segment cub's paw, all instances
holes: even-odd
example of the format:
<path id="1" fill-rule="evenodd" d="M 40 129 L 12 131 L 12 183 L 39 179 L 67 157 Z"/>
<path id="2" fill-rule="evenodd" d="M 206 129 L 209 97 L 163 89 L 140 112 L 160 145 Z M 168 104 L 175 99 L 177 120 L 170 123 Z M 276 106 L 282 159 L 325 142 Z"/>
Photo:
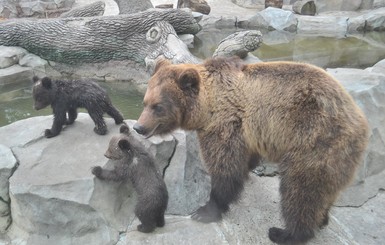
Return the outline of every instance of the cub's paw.
<path id="1" fill-rule="evenodd" d="M 137 230 L 144 233 L 149 233 L 155 230 L 155 226 L 146 226 L 142 224 L 141 224 L 137 226 Z"/>
<path id="2" fill-rule="evenodd" d="M 271 241 L 275 243 L 282 244 L 286 243 L 290 240 L 290 236 L 289 232 L 283 229 L 278 228 L 274 227 L 273 227 L 269 229 L 269 237 Z"/>
<path id="3" fill-rule="evenodd" d="M 96 177 L 100 178 L 102 173 L 102 168 L 99 166 L 95 166 L 97 167 L 93 167 L 91 171 L 93 175 L 94 174 Z"/>
<path id="4" fill-rule="evenodd" d="M 94 132 L 100 135 L 105 135 L 107 132 L 107 128 L 104 127 L 100 128 L 94 127 Z"/>
<path id="5" fill-rule="evenodd" d="M 44 134 L 46 138 L 51 138 L 57 136 L 55 135 L 59 135 L 57 134 L 51 133 L 53 132 L 49 129 L 46 129 Z"/>
<path id="6" fill-rule="evenodd" d="M 222 212 L 217 206 L 214 202 L 210 201 L 204 206 L 200 207 L 197 211 L 192 214 L 191 218 L 194 220 L 204 223 L 218 222 L 219 221 L 222 219 Z"/>

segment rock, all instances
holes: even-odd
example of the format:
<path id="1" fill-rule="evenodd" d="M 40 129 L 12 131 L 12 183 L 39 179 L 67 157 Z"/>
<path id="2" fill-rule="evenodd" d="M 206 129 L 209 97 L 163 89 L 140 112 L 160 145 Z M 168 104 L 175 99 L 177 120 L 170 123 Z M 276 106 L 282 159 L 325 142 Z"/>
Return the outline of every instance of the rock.
<path id="1" fill-rule="evenodd" d="M 0 128 L 0 137 L 4 145 L 11 148 L 19 162 L 20 166 L 10 179 L 9 190 L 13 223 L 10 229 L 10 234 L 23 234 L 21 238 L 29 244 L 45 244 L 55 240 L 55 244 L 67 244 L 70 236 L 72 244 L 112 244 L 117 243 L 120 231 L 124 233 L 135 217 L 133 210 L 136 202 L 136 195 L 129 181 L 121 183 L 108 182 L 97 179 L 91 174 L 91 167 L 95 166 L 112 167 L 112 163 L 102 155 L 106 150 L 111 135 L 117 133 L 119 129 L 109 117 L 106 121 L 110 132 L 105 136 L 99 136 L 93 132 L 93 122 L 87 113 L 80 113 L 74 125 L 65 128 L 59 136 L 48 140 L 43 136 L 45 128 L 49 128 L 52 123 L 52 116 L 36 117 L 23 120 Z M 132 131 L 135 137 L 142 141 L 148 151 L 155 156 L 156 164 L 165 174 L 165 181 L 168 185 L 170 198 L 167 213 L 187 215 L 206 202 L 210 191 L 210 179 L 203 169 L 198 152 L 198 145 L 194 134 L 186 134 L 182 131 L 162 137 L 154 136 L 147 140 Z M 127 125 L 133 125 L 135 121 L 127 121 Z"/>
<path id="2" fill-rule="evenodd" d="M 178 0 L 177 4 L 177 8 L 188 8 L 195 12 L 197 12 L 208 15 L 210 13 L 211 9 L 206 0 Z"/>
<path id="3" fill-rule="evenodd" d="M 0 69 L 0 85 L 9 84 L 13 83 L 30 81 L 34 74 L 32 68 L 28 67 L 22 67 L 18 65 L 14 65 L 12 66 L 4 69 Z"/>
<path id="4" fill-rule="evenodd" d="M 373 3 L 373 7 L 374 9 L 379 8 L 385 7 L 385 0 L 374 0 Z"/>
<path id="5" fill-rule="evenodd" d="M 247 20 L 239 22 L 239 27 L 247 28 L 263 28 L 269 30 L 280 30 L 292 32 L 296 31 L 297 27 L 297 19 L 294 14 L 290 11 L 270 7 L 259 12 L 255 15 Z"/>
<path id="6" fill-rule="evenodd" d="M 11 223 L 10 199 L 9 196 L 9 179 L 18 166 L 18 163 L 12 152 L 9 148 L 5 146 L 0 144 L 0 234 L 5 232 Z"/>
<path id="7" fill-rule="evenodd" d="M 47 64 L 48 66 L 48 62 L 45 60 L 36 55 L 29 53 L 24 56 L 24 57 L 19 60 L 19 65 L 24 67 L 28 67 L 37 68 L 42 67 L 44 68 Z"/>
<path id="8" fill-rule="evenodd" d="M 27 54 L 27 52 L 25 49 L 18 47 L 14 47 L 0 46 L 0 69 L 7 68 L 13 65 L 18 63 L 21 58 Z"/>
<path id="9" fill-rule="evenodd" d="M 183 35 L 178 35 L 181 40 L 186 44 L 189 49 L 194 48 L 194 35 L 190 34 L 181 34 Z"/>
<path id="10" fill-rule="evenodd" d="M 327 71 L 339 80 L 350 93 L 367 116 L 371 130 L 368 148 L 365 154 L 364 163 L 359 169 L 355 183 L 356 185 L 349 188 L 344 194 L 340 200 L 339 205 L 361 206 L 368 199 L 376 194 L 380 188 L 385 189 L 385 166 L 382 161 L 385 157 L 385 130 L 384 126 L 385 116 L 383 112 L 385 109 L 385 74 L 371 72 L 368 70 L 342 68 L 336 69 L 328 69 Z"/>
<path id="11" fill-rule="evenodd" d="M 323 36 L 344 36 L 347 31 L 347 17 L 329 16 L 319 16 L 315 17 L 311 16 L 298 16 L 297 34 L 320 35 L 321 32 Z"/>
<path id="12" fill-rule="evenodd" d="M 382 73 L 380 74 L 385 74 L 385 59 L 383 60 L 382 60 L 378 62 L 372 67 L 371 72 Z"/>
<path id="13" fill-rule="evenodd" d="M 313 2 L 315 1 L 303 0 L 298 0 L 293 4 L 292 8 L 295 13 L 302 15 L 307 15 L 314 16 L 316 13 L 317 12 L 315 3 Z"/>
<path id="14" fill-rule="evenodd" d="M 169 192 L 169 204 L 166 213 L 181 215 L 186 215 L 190 214 L 208 201 L 210 196 L 211 184 L 210 178 L 205 171 L 200 158 L 200 152 L 196 134 L 191 132 L 186 133 L 178 130 L 172 133 L 178 143 L 172 158 L 170 164 L 166 170 L 164 178 Z"/>
<path id="15" fill-rule="evenodd" d="M 67 10 L 72 7 L 75 0 L 50 0 L 42 1 L 34 0 L 30 1 L 26 0 L 3 0 L 4 6 L 0 13 L 0 17 L 11 18 L 32 17 L 37 17 L 58 16 L 62 12 Z"/>
<path id="16" fill-rule="evenodd" d="M 244 8 L 255 8 L 259 6 L 264 6 L 265 2 L 265 0 L 232 0 L 233 3 Z"/>
<path id="17" fill-rule="evenodd" d="M 265 0 L 265 8 L 271 7 L 278 8 L 282 8 L 283 4 L 283 0 Z"/>
<path id="18" fill-rule="evenodd" d="M 384 31 L 385 29 L 385 6 L 384 8 L 380 8 L 369 12 L 365 14 L 351 18 L 348 22 L 348 32 L 351 33 L 357 32 L 372 31 Z"/>
<path id="19" fill-rule="evenodd" d="M 342 0 L 317 0 L 316 2 L 317 10 L 318 12 L 335 11 L 355 11 L 359 9 L 363 1 L 364 0 L 348 0 L 350 1 Z"/>

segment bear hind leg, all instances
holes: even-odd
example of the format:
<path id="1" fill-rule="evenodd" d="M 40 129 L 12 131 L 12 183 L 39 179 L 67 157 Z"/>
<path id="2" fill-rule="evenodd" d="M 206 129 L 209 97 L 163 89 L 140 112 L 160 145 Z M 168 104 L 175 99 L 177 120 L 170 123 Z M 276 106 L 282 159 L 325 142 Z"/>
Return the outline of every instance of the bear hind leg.
<path id="1" fill-rule="evenodd" d="M 117 123 L 117 125 L 122 123 L 124 119 L 121 113 L 111 104 L 107 106 L 106 113 L 114 119 L 115 123 L 116 125 Z"/>
<path id="2" fill-rule="evenodd" d="M 285 224 L 285 229 L 275 227 L 269 228 L 269 237 L 273 242 L 281 244 L 292 244 L 303 243 L 313 238 L 315 234 L 315 230 L 327 225 L 328 221 L 328 216 L 329 210 L 338 193 L 339 187 L 332 174 L 326 171 L 327 167 L 322 166 L 322 162 L 313 164 L 312 169 L 306 168 L 304 162 L 293 164 L 286 162 L 281 164 L 285 168 L 281 173 L 280 191 L 281 197 L 281 209 Z"/>
<path id="3" fill-rule="evenodd" d="M 103 112 L 99 111 L 90 110 L 88 111 L 90 116 L 94 122 L 95 123 L 94 132 L 100 135 L 105 135 L 107 132 L 107 127 L 105 122 L 103 118 Z"/>

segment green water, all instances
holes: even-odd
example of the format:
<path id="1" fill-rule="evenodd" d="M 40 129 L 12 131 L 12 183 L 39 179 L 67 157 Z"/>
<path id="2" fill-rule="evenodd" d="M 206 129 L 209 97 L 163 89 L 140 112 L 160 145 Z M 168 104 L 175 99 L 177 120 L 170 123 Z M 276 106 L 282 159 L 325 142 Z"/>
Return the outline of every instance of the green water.
<path id="1" fill-rule="evenodd" d="M 47 115 L 51 115 L 52 111 L 51 106 L 38 111 L 33 109 L 32 88 L 32 84 L 28 82 L 26 83 L 20 83 L 7 85 L 0 87 L 0 127 L 6 125 L 15 121 L 35 116 Z M 106 83 L 100 82 L 99 84 L 106 89 L 114 105 L 123 115 L 125 119 L 137 119 L 141 113 L 142 107 L 143 94 L 140 92 L 132 88 L 132 84 L 120 82 L 110 82 Z M 87 112 L 83 109 L 80 109 L 79 112 Z"/>

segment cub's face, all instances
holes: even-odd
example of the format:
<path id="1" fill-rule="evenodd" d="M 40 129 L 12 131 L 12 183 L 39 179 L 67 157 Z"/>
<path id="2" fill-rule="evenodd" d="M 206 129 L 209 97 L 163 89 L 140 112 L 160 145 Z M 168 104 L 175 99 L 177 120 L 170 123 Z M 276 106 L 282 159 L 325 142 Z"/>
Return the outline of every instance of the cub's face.
<path id="1" fill-rule="evenodd" d="M 34 84 L 33 87 L 32 93 L 34 101 L 34 108 L 35 110 L 39 110 L 51 105 L 53 99 L 54 93 L 52 87 L 52 80 L 46 77 L 40 80 L 36 75 L 33 79 Z"/>
<path id="2" fill-rule="evenodd" d="M 109 143 L 109 146 L 107 150 L 104 155 L 108 158 L 114 160 L 120 160 L 124 158 L 129 158 L 132 154 L 131 146 L 128 140 L 128 138 L 121 135 L 117 135 L 112 137 Z"/>
<path id="3" fill-rule="evenodd" d="M 195 100 L 199 92 L 199 75 L 197 71 L 187 65 L 172 65 L 166 61 L 162 61 L 157 64 L 154 74 L 149 81 L 147 90 L 145 94 L 143 102 L 144 108 L 134 128 L 138 133 L 148 137 L 155 135 L 168 133 L 179 127 L 183 127 L 185 118 L 190 107 L 190 103 Z"/>
<path id="4" fill-rule="evenodd" d="M 109 146 L 107 150 L 104 155 L 108 158 L 114 160 L 120 160 L 124 158 L 131 158 L 133 157 L 133 153 L 132 146 L 130 142 L 130 135 L 129 128 L 124 123 L 120 128 L 120 134 L 112 137 L 109 143 Z"/>

